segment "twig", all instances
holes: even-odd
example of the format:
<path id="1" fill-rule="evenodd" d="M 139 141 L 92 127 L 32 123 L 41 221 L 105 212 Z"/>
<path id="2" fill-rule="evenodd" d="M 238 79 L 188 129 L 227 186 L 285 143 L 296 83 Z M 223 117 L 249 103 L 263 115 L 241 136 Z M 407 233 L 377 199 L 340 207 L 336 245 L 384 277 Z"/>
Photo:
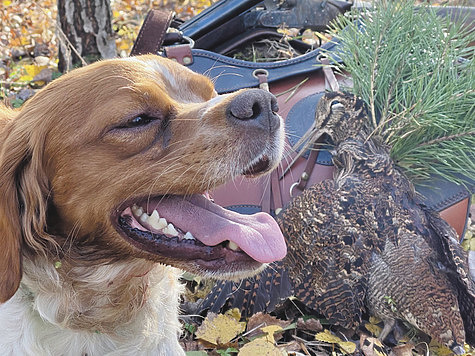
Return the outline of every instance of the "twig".
<path id="1" fill-rule="evenodd" d="M 301 85 L 302 85 L 307 81 L 308 81 L 309 78 L 308 77 L 296 85 L 282 92 L 275 94 L 276 97 L 283 95 L 287 93 L 292 92 L 291 96 Z M 289 98 L 285 99 L 288 100 L 288 99 Z"/>
<path id="2" fill-rule="evenodd" d="M 57 29 L 59 34 L 64 38 L 63 41 L 65 41 L 68 45 L 78 57 L 80 60 L 82 65 L 85 66 L 88 64 L 83 58 L 81 55 L 69 40 L 56 21 L 42 8 L 41 9 L 46 16 L 55 24 L 55 28 Z"/>
<path id="3" fill-rule="evenodd" d="M 25 82 L 14 82 L 4 81 L 0 81 L 0 85 L 11 86 L 24 87 L 29 85 L 29 83 Z"/>
<path id="4" fill-rule="evenodd" d="M 475 136 L 475 131 L 471 131 L 467 132 L 464 132 L 447 136 L 441 137 L 419 144 L 417 147 L 421 147 L 439 143 L 444 141 L 448 141 L 454 139 L 465 136 Z"/>
<path id="5" fill-rule="evenodd" d="M 55 26 L 58 31 L 58 32 L 64 39 L 67 43 L 68 45 L 78 57 L 80 60 L 82 65 L 85 66 L 88 64 L 83 58 L 77 50 L 69 40 L 58 24 L 55 21 Z"/>

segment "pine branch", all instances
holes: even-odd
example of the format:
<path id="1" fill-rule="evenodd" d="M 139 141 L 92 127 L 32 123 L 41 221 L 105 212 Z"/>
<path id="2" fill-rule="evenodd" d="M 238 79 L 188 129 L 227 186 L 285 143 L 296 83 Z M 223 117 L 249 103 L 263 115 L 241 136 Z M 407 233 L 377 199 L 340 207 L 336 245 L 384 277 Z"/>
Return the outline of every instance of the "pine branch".
<path id="1" fill-rule="evenodd" d="M 390 1 L 381 0 L 371 9 L 353 11 L 334 22 L 331 34 L 341 43 L 329 58 L 341 57 L 343 64 L 335 63 L 340 71 L 350 73 L 353 83 L 351 90 L 367 102 L 371 117 L 368 126 L 372 129 L 368 137 L 376 136 L 391 147 L 391 155 L 413 180 L 427 179 L 431 174 L 436 173 L 459 183 L 475 180 L 475 160 L 473 154 L 466 152 L 475 148 L 475 91 L 475 79 L 474 48 L 469 45 L 475 41 L 475 32 L 463 27 L 462 22 L 454 22 L 449 18 L 441 19 L 430 6 L 416 6 L 412 0 Z"/>
<path id="2" fill-rule="evenodd" d="M 464 136 L 474 136 L 475 134 L 475 129 L 474 131 L 455 134 L 443 137 L 439 137 L 435 139 L 425 142 L 420 143 L 418 146 L 419 147 L 434 145 L 439 143 L 445 141 L 453 140 Z"/>

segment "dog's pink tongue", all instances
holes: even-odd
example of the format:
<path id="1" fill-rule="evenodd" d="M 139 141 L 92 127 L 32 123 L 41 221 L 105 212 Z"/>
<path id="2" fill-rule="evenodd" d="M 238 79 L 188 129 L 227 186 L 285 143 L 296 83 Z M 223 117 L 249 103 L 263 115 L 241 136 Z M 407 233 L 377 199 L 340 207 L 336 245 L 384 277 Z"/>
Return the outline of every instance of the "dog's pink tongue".
<path id="1" fill-rule="evenodd" d="M 156 208 L 160 215 L 164 217 L 182 230 L 191 232 L 196 239 L 209 246 L 213 246 L 227 240 L 233 241 L 246 253 L 258 262 L 267 263 L 279 260 L 285 257 L 287 251 L 284 238 L 275 220 L 269 215 L 265 213 L 259 213 L 251 215 L 245 215 L 233 212 L 223 208 L 200 195 L 194 195 L 185 199 L 177 196 L 168 197 L 160 201 Z"/>

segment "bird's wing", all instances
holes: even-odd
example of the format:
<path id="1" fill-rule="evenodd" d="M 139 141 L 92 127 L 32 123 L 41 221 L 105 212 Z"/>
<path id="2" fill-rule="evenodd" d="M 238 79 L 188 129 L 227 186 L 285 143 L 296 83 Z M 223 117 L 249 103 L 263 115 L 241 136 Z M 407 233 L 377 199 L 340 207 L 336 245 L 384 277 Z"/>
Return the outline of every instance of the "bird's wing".
<path id="1" fill-rule="evenodd" d="M 347 328 L 358 326 L 365 308 L 364 304 L 366 285 L 366 277 L 372 247 L 379 244 L 372 242 L 367 246 L 370 239 L 378 238 L 373 232 L 361 229 L 368 203 L 359 197 L 358 188 L 353 184 L 337 186 L 334 181 L 327 180 L 313 186 L 294 199 L 279 217 L 278 221 L 284 235 L 288 240 L 288 253 L 283 262 L 288 272 L 296 297 L 309 307 L 322 314 L 332 322 Z"/>
<path id="2" fill-rule="evenodd" d="M 199 304 L 198 311 L 200 314 L 206 310 L 210 312 L 218 313 L 228 309 L 237 308 L 241 311 L 242 317 L 248 317 L 259 312 L 265 312 L 270 313 L 284 300 L 292 295 L 293 291 L 288 276 L 287 270 L 283 267 L 282 262 L 277 262 L 267 267 L 263 272 L 252 278 L 247 278 L 239 282 L 223 281 L 219 281 L 203 301 Z"/>
<path id="3" fill-rule="evenodd" d="M 475 347 L 475 281 L 471 278 L 468 261 L 468 255 L 461 247 L 458 241 L 457 235 L 454 229 L 436 213 L 431 211 L 425 211 L 429 221 L 429 225 L 431 229 L 431 239 L 430 243 L 440 256 L 442 265 L 454 287 L 458 292 L 458 300 L 461 313 L 463 319 L 466 336 L 466 342 Z"/>

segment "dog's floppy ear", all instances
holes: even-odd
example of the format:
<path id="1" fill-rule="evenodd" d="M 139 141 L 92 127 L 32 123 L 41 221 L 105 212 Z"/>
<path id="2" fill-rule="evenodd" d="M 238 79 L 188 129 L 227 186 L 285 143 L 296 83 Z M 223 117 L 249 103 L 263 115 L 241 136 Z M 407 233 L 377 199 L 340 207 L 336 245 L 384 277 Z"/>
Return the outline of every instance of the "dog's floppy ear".
<path id="1" fill-rule="evenodd" d="M 23 125 L 15 120 L 10 120 L 0 134 L 0 303 L 5 302 L 13 296 L 19 286 L 22 275 L 22 263 L 21 259 L 22 249 L 26 247 L 34 251 L 45 253 L 45 239 L 50 240 L 45 231 L 46 219 L 46 208 L 47 180 L 42 167 L 42 160 L 43 142 L 35 142 L 30 133 L 33 128 L 25 123 Z"/>

